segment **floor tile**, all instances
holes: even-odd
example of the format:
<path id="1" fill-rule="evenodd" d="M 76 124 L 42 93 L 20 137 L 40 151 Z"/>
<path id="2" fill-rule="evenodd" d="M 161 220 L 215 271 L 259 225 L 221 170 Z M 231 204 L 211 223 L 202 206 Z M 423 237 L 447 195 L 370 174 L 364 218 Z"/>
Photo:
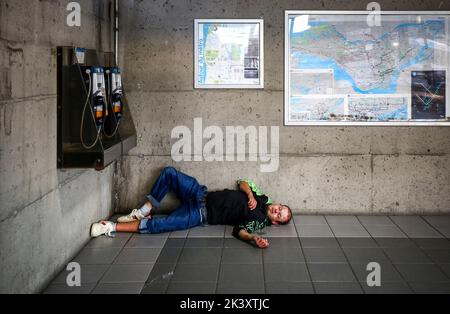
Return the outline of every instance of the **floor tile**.
<path id="1" fill-rule="evenodd" d="M 435 228 L 442 234 L 442 235 L 448 239 L 450 238 L 450 226 L 439 226 Z"/>
<path id="2" fill-rule="evenodd" d="M 145 284 L 141 283 L 121 283 L 117 284 L 101 283 L 93 290 L 92 294 L 140 294 Z"/>
<path id="3" fill-rule="evenodd" d="M 420 264 L 429 263 L 433 262 L 423 252 L 423 251 L 417 248 L 385 248 L 384 250 L 386 254 L 392 263 L 396 264 L 396 263 L 400 264 L 409 263 Z"/>
<path id="4" fill-rule="evenodd" d="M 413 239 L 413 240 L 420 248 L 425 249 L 443 249 L 450 250 L 450 241 L 446 239 L 437 239 L 423 238 L 419 238 L 417 239 Z"/>
<path id="5" fill-rule="evenodd" d="M 224 241 L 224 248 L 254 248 L 252 245 L 246 242 L 233 238 L 225 238 Z"/>
<path id="6" fill-rule="evenodd" d="M 338 224 L 334 225 L 331 225 L 331 228 L 334 234 L 337 238 L 352 237 L 362 238 L 366 237 L 370 238 L 371 237 L 367 231 L 366 231 L 362 225 L 358 224 L 350 225 L 345 225 Z"/>
<path id="7" fill-rule="evenodd" d="M 217 282 L 218 278 L 219 268 L 219 264 L 178 264 L 176 268 L 173 276 L 170 282 Z"/>
<path id="8" fill-rule="evenodd" d="M 239 282 L 231 282 L 229 283 L 219 282 L 217 288 L 217 294 L 238 295 L 261 295 L 265 293 L 265 288 L 263 282 L 249 282 L 245 283 Z"/>
<path id="9" fill-rule="evenodd" d="M 96 249 L 92 248 L 84 248 L 73 261 L 83 265 L 95 264 L 98 265 L 111 264 L 119 254 L 121 250 L 120 248 L 100 248 Z"/>
<path id="10" fill-rule="evenodd" d="M 437 249 L 425 249 L 424 251 L 425 253 L 433 262 L 442 264 L 449 263 L 450 263 L 450 250 L 448 249 L 443 250 L 441 249 L 435 250 Z"/>
<path id="11" fill-rule="evenodd" d="M 198 282 L 194 283 L 190 282 L 171 282 L 166 293 L 169 294 L 186 295 L 187 291 L 191 295 L 210 295 L 215 293 L 216 289 L 216 283 L 203 282 Z"/>
<path id="12" fill-rule="evenodd" d="M 126 246 L 126 248 L 162 248 L 164 247 L 167 240 L 167 237 L 155 237 L 144 235 L 134 235 L 128 242 Z"/>
<path id="13" fill-rule="evenodd" d="M 90 241 L 86 247 L 87 248 L 123 248 L 127 242 L 129 238 L 122 238 L 114 237 L 116 238 L 104 237 L 100 237 L 95 239 L 90 240 Z"/>
<path id="14" fill-rule="evenodd" d="M 360 224 L 356 216 L 326 216 L 326 219 L 329 225 L 358 225 Z"/>
<path id="15" fill-rule="evenodd" d="M 169 282 L 155 282 L 153 283 L 148 283 L 145 285 L 144 286 L 141 292 L 141 294 L 159 295 L 164 294 L 165 294 L 169 286 Z"/>
<path id="16" fill-rule="evenodd" d="M 274 263 L 274 264 L 264 264 L 265 281 L 269 283 L 270 282 L 309 282 L 311 281 L 306 264 L 281 263 L 279 264 Z"/>
<path id="17" fill-rule="evenodd" d="M 372 237 L 377 238 L 407 238 L 406 234 L 403 233 L 398 227 L 394 225 L 390 226 L 378 225 L 367 225 L 365 227 Z"/>
<path id="18" fill-rule="evenodd" d="M 42 293 L 45 294 L 90 294 L 94 288 L 95 288 L 96 284 L 87 284 L 83 285 L 80 287 L 70 287 L 66 285 L 68 284 L 52 284 Z"/>
<path id="19" fill-rule="evenodd" d="M 362 286 L 366 294 L 412 294 L 413 292 L 407 283 L 401 282 L 385 282 L 379 287 L 370 287 L 366 285 L 363 284 Z"/>
<path id="20" fill-rule="evenodd" d="M 448 277 L 435 265 L 431 264 L 396 264 L 395 266 L 396 268 L 407 282 L 422 282 L 426 283 L 433 282 L 444 282 L 449 281 Z"/>
<path id="21" fill-rule="evenodd" d="M 161 249 L 155 248 L 142 249 L 138 248 L 126 248 L 122 250 L 122 251 L 115 261 L 114 264 L 151 264 L 156 262 L 161 251 Z"/>
<path id="22" fill-rule="evenodd" d="M 352 271 L 352 270 L 348 264 L 308 264 L 308 268 L 313 282 L 356 282 L 356 279 Z"/>
<path id="23" fill-rule="evenodd" d="M 181 254 L 184 248 L 180 247 L 164 247 L 158 257 L 157 262 L 158 263 L 177 263 Z"/>
<path id="24" fill-rule="evenodd" d="M 368 264 L 374 262 L 381 264 L 382 263 L 389 263 L 390 261 L 386 256 L 383 250 L 378 248 L 343 248 L 344 252 L 347 258 L 350 263 L 355 263 Z"/>
<path id="25" fill-rule="evenodd" d="M 189 231 L 188 238 L 196 238 L 201 237 L 199 238 L 212 237 L 218 237 L 223 238 L 224 236 L 225 230 L 225 226 L 211 226 L 207 226 L 194 228 Z"/>
<path id="26" fill-rule="evenodd" d="M 449 279 L 450 277 L 450 264 L 439 264 L 438 267 L 446 274 Z"/>
<path id="27" fill-rule="evenodd" d="M 185 244 L 186 240 L 187 239 L 181 238 L 168 238 L 166 242 L 164 248 L 183 248 Z"/>
<path id="28" fill-rule="evenodd" d="M 348 263 L 341 249 L 339 248 L 333 249 L 335 248 L 304 248 L 304 252 L 307 263 Z"/>
<path id="29" fill-rule="evenodd" d="M 81 281 L 82 285 L 93 284 L 97 283 L 100 279 L 106 272 L 111 265 L 81 265 Z M 67 277 L 71 272 L 64 270 L 53 280 L 52 284 L 66 284 Z"/>
<path id="30" fill-rule="evenodd" d="M 316 225 L 328 225 L 328 224 L 324 216 L 308 216 L 298 215 L 294 215 L 294 222 L 297 226 Z"/>
<path id="31" fill-rule="evenodd" d="M 446 215 L 447 216 L 423 216 L 424 219 L 430 224 L 435 227 L 441 227 L 450 226 L 450 216 Z"/>
<path id="32" fill-rule="evenodd" d="M 185 248 L 221 248 L 223 247 L 224 239 L 222 238 L 188 238 L 185 243 Z"/>
<path id="33" fill-rule="evenodd" d="M 274 248 L 282 248 L 280 247 L 289 248 L 293 248 L 297 249 L 301 247 L 300 244 L 300 242 L 298 238 L 268 238 L 271 247 Z"/>
<path id="34" fill-rule="evenodd" d="M 132 283 L 145 283 L 149 276 L 153 267 L 153 264 L 134 264 L 130 265 L 112 265 L 103 278 L 102 277 L 101 283 L 121 283 L 125 282 Z"/>
<path id="35" fill-rule="evenodd" d="M 150 285 L 158 283 L 169 283 L 174 275 L 176 270 L 177 265 L 175 263 L 171 264 L 162 264 L 156 263 L 158 264 L 155 264 L 146 282 L 147 285 Z"/>
<path id="36" fill-rule="evenodd" d="M 379 247 L 377 243 L 371 238 L 338 238 L 339 244 L 340 244 L 342 248 L 377 248 Z"/>
<path id="37" fill-rule="evenodd" d="M 225 229 L 225 238 L 234 238 L 233 233 L 234 227 L 232 226 L 226 226 Z"/>
<path id="38" fill-rule="evenodd" d="M 337 240 L 333 237 L 334 238 L 300 238 L 300 241 L 303 248 L 339 248 L 339 244 Z"/>
<path id="39" fill-rule="evenodd" d="M 361 287 L 358 283 L 346 283 L 340 282 L 336 283 L 326 282 L 315 282 L 314 285 L 317 294 L 363 294 Z"/>
<path id="40" fill-rule="evenodd" d="M 375 240 L 381 248 L 404 248 L 402 249 L 411 248 L 417 248 L 416 244 L 413 240 L 409 239 L 401 238 L 375 238 Z"/>
<path id="41" fill-rule="evenodd" d="M 441 238 L 444 237 L 420 217 L 416 216 L 394 216 L 390 218 L 400 227 L 400 228 L 405 234 L 411 238 Z"/>
<path id="42" fill-rule="evenodd" d="M 264 283 L 263 270 L 263 266 L 255 264 L 222 264 L 220 270 L 219 283 L 226 284 L 232 284 L 241 283 L 245 285 L 247 283 L 262 284 Z"/>
<path id="43" fill-rule="evenodd" d="M 188 264 L 219 264 L 221 259 L 222 249 L 216 248 L 184 248 L 181 254 L 180 258 L 178 262 Z"/>
<path id="44" fill-rule="evenodd" d="M 379 263 L 381 272 L 381 283 L 383 284 L 391 282 L 403 282 L 404 280 L 401 275 L 393 265 L 389 263 Z M 369 275 L 373 270 L 368 271 L 367 269 L 368 263 L 351 263 L 350 265 L 354 272 L 357 278 L 357 280 L 365 284 Z"/>
<path id="45" fill-rule="evenodd" d="M 266 293 L 269 294 L 306 294 L 314 294 L 314 290 L 313 286 L 311 282 L 267 282 L 266 285 Z"/>
<path id="46" fill-rule="evenodd" d="M 305 261 L 301 248 L 287 247 L 281 247 L 271 246 L 270 248 L 263 250 L 263 259 L 264 263 L 305 263 Z"/>
<path id="47" fill-rule="evenodd" d="M 298 236 L 302 238 L 313 237 L 319 238 L 328 237 L 334 237 L 333 233 L 328 225 L 300 225 L 302 226 L 297 226 L 297 230 Z"/>
<path id="48" fill-rule="evenodd" d="M 131 238 L 134 234 L 135 233 L 115 233 L 114 236 L 114 238 L 118 238 L 127 239 L 127 240 Z"/>
<path id="49" fill-rule="evenodd" d="M 441 282 L 425 283 L 421 282 L 417 283 L 414 282 L 410 283 L 410 284 L 415 293 L 420 294 L 450 294 L 450 283 L 448 282 Z"/>
<path id="50" fill-rule="evenodd" d="M 371 225 L 386 226 L 393 226 L 395 225 L 392 221 L 388 216 L 358 216 L 359 221 L 366 227 Z"/>
<path id="51" fill-rule="evenodd" d="M 265 228 L 263 231 L 264 234 L 263 237 L 269 237 L 267 238 L 274 237 L 282 237 L 286 238 L 290 237 L 293 238 L 297 238 L 297 231 L 294 224 L 292 222 L 291 224 L 284 226 L 273 226 Z"/>
<path id="52" fill-rule="evenodd" d="M 251 247 L 247 248 L 224 248 L 222 256 L 222 263 L 225 264 L 262 264 L 262 250 Z"/>
<path id="53" fill-rule="evenodd" d="M 181 231 L 175 231 L 170 233 L 169 238 L 187 238 L 189 233 L 189 230 L 183 230 Z"/>

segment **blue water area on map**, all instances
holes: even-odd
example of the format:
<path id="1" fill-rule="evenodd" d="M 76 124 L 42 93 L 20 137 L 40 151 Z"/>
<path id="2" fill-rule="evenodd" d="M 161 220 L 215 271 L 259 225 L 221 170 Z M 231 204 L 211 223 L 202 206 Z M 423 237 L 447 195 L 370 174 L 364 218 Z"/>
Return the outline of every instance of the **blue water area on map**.
<path id="1" fill-rule="evenodd" d="M 293 55 L 298 62 L 297 66 L 301 69 L 333 69 L 335 78 L 338 81 L 344 80 L 349 82 L 356 93 L 363 94 L 387 94 L 396 93 L 398 88 L 398 81 L 402 72 L 414 65 L 415 65 L 430 59 L 433 55 L 434 42 L 426 40 L 421 43 L 417 40 L 416 44 L 421 46 L 415 57 L 397 66 L 391 74 L 389 84 L 384 84 L 384 87 L 378 87 L 366 90 L 361 88 L 349 72 L 335 60 L 331 58 L 299 52 L 294 52 Z M 412 27 L 423 28 L 430 27 L 429 32 L 434 31 L 433 36 L 442 35 L 445 29 L 445 25 L 444 21 L 436 21 L 432 20 L 422 24 L 406 23 L 398 25 L 394 30 L 381 36 L 378 40 L 383 40 L 393 32 Z M 322 22 L 311 22 L 310 26 L 329 25 L 332 27 L 333 33 L 339 36 L 348 45 L 356 45 L 377 43 L 377 41 L 371 40 L 366 41 L 360 40 L 356 40 L 352 41 L 347 39 L 344 35 L 340 33 L 330 24 Z M 291 23 L 291 38 L 307 38 L 314 34 L 310 30 L 298 33 L 293 32 L 293 23 Z M 316 38 L 313 40 L 320 40 L 320 38 Z"/>
<path id="2" fill-rule="evenodd" d="M 206 63 L 205 58 L 205 52 L 206 48 L 207 38 L 209 34 L 210 26 L 211 28 L 212 24 L 204 23 L 206 24 L 203 24 L 203 40 L 200 44 L 200 51 L 201 51 L 199 59 L 200 75 L 200 84 L 205 84 L 206 81 L 207 71 Z M 199 38 L 199 40 L 202 40 L 202 38 Z"/>

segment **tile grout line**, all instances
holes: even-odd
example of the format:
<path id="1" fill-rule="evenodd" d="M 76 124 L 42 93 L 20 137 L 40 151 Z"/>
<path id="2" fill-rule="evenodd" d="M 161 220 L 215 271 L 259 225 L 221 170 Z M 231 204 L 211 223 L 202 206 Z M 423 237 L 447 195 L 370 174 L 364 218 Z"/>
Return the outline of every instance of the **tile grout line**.
<path id="1" fill-rule="evenodd" d="M 448 279 L 450 279 L 450 275 L 445 272 L 441 265 L 433 260 L 433 259 L 427 252 L 424 248 L 422 248 L 418 245 L 417 245 L 423 252 L 434 264 Z M 430 226 L 440 234 L 444 237 L 444 239 L 448 241 L 448 240 L 443 233 L 442 233 L 433 225 L 429 222 L 422 216 L 419 216 L 424 222 Z"/>
<path id="2" fill-rule="evenodd" d="M 388 259 L 393 267 L 404 281 L 413 294 L 417 294 L 416 293 L 412 286 L 406 279 L 400 271 L 399 269 L 393 261 L 386 252 L 385 249 L 387 248 L 384 248 L 380 247 L 385 255 L 386 255 Z M 398 228 L 406 235 L 407 239 L 413 242 L 413 244 L 417 246 L 417 245 L 413 239 L 411 238 L 410 237 L 408 233 L 400 227 L 400 225 L 396 223 L 392 217 L 388 215 L 388 219 Z M 375 239 L 376 243 L 379 245 L 381 244 Z"/>
<path id="3" fill-rule="evenodd" d="M 367 294 L 362 285 L 359 281 L 355 271 L 350 263 L 350 262 L 338 238 L 336 238 L 336 236 L 333 229 L 332 229 L 328 219 L 327 220 L 325 216 L 325 219 L 334 236 L 337 243 L 338 243 L 339 247 L 347 262 L 347 266 L 351 269 L 352 274 L 354 275 L 355 279 L 357 282 L 362 291 L 362 294 Z M 354 217 L 356 217 L 355 215 Z M 369 234 L 370 236 L 370 233 Z"/>
<path id="4" fill-rule="evenodd" d="M 303 257 L 305 260 L 305 266 L 309 276 L 311 285 L 313 289 L 313 293 L 317 295 L 317 291 L 315 285 L 313 284 L 313 280 L 306 257 L 303 246 L 301 242 L 300 234 L 298 232 L 297 226 L 294 222 L 294 226 L 297 234 L 297 239 L 299 243 L 300 247 Z M 264 261 L 263 262 L 264 264 Z"/>
<path id="5" fill-rule="evenodd" d="M 114 263 L 123 251 L 126 246 L 134 235 L 132 233 L 131 235 L 122 247 L 119 252 L 114 258 L 111 263 L 108 267 L 103 275 L 102 275 L 94 286 L 94 287 L 89 294 L 93 294 L 93 293 L 98 286 L 99 286 L 101 281 L 112 267 L 114 264 Z"/>
<path id="6" fill-rule="evenodd" d="M 160 251 L 157 257 L 149 274 L 147 279 L 146 279 L 142 288 L 139 294 L 140 295 L 142 295 L 143 290 L 148 287 L 148 281 L 153 271 L 153 270 L 157 264 L 158 261 L 160 256 L 164 249 L 166 245 L 168 240 L 169 240 L 170 232 L 167 236 L 167 237 L 164 236 L 165 239 L 164 244 L 162 248 L 160 248 Z"/>
<path id="7" fill-rule="evenodd" d="M 224 253 L 225 243 L 225 230 L 224 233 L 224 238 L 221 240 L 223 240 L 222 245 L 221 255 L 218 267 L 218 271 L 216 279 L 215 294 L 216 296 L 218 293 L 219 283 L 221 270 L 222 268 L 222 262 Z"/>
<path id="8" fill-rule="evenodd" d="M 371 236 L 371 239 L 377 244 L 379 249 L 381 250 L 383 254 L 391 264 L 392 266 L 397 272 L 406 284 L 410 290 L 414 293 L 415 293 L 412 287 L 407 280 L 403 276 L 386 252 L 380 245 L 380 244 L 372 235 L 367 229 L 366 227 L 359 218 L 359 217 L 356 216 L 356 217 L 361 224 Z M 408 235 L 389 217 L 391 216 L 387 216 L 388 219 L 393 222 L 394 225 L 404 234 L 408 237 Z"/>
<path id="9" fill-rule="evenodd" d="M 422 216 L 420 215 L 419 217 L 428 225 L 443 237 L 443 238 L 448 240 L 444 234 L 439 231 L 439 229 L 429 222 Z"/>
<path id="10" fill-rule="evenodd" d="M 178 256 L 175 262 L 175 264 L 173 270 L 173 275 L 171 276 L 167 286 L 163 294 L 167 295 L 171 284 L 172 282 L 173 277 L 175 274 L 178 268 L 179 264 L 179 262 L 183 253 L 184 252 L 186 243 L 187 243 L 189 231 L 186 235 L 186 238 L 184 238 L 184 242 L 179 255 Z"/>

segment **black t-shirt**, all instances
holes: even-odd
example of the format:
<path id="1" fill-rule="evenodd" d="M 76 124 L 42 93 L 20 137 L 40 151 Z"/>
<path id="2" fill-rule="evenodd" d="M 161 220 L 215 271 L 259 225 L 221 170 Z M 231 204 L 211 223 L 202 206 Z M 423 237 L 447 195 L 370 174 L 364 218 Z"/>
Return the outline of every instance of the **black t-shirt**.
<path id="1" fill-rule="evenodd" d="M 269 198 L 265 195 L 257 195 L 254 191 L 253 194 L 257 202 L 257 206 L 254 210 L 250 210 L 248 206 L 248 197 L 243 191 L 225 190 L 223 191 L 209 193 L 206 200 L 207 216 L 208 223 L 212 225 L 229 225 L 234 226 L 233 235 L 238 239 L 240 230 L 245 230 L 252 234 L 272 224 L 267 217 L 267 203 L 269 202 Z"/>

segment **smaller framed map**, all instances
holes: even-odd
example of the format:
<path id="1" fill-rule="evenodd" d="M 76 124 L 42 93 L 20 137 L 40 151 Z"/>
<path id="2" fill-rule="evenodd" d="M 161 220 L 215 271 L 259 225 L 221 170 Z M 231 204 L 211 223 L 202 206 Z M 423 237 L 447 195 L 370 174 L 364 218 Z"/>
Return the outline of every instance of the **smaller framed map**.
<path id="1" fill-rule="evenodd" d="M 260 89 L 264 88 L 264 21 L 260 19 L 250 20 L 243 20 L 237 19 L 225 20 L 211 19 L 213 20 L 196 19 L 194 25 L 194 42 L 195 73 L 194 84 L 196 89 L 206 88 L 207 89 Z"/>

